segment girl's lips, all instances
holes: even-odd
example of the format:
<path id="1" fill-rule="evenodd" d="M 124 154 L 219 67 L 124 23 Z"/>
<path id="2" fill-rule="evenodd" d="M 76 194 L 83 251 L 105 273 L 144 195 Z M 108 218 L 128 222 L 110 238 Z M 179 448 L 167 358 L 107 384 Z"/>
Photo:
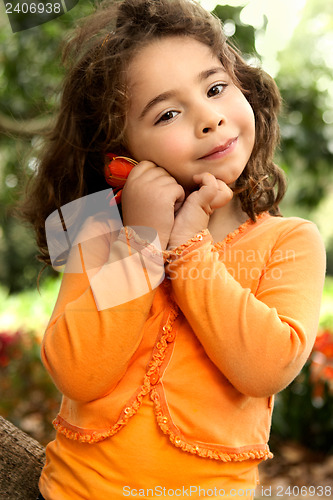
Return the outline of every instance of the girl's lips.
<path id="1" fill-rule="evenodd" d="M 204 156 L 199 159 L 209 160 L 212 160 L 221 158 L 232 152 L 236 146 L 238 139 L 238 137 L 234 137 L 222 145 L 215 148 L 207 154 Z"/>

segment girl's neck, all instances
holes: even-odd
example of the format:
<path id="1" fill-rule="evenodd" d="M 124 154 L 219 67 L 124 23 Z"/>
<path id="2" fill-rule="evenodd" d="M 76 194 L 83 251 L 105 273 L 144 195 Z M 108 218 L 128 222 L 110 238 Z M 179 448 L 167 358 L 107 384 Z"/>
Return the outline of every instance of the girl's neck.
<path id="1" fill-rule="evenodd" d="M 214 243 L 222 241 L 227 235 L 235 230 L 242 224 L 248 220 L 248 216 L 242 209 L 239 199 L 236 195 L 228 204 L 214 211 L 209 220 L 208 229 L 213 237 Z"/>

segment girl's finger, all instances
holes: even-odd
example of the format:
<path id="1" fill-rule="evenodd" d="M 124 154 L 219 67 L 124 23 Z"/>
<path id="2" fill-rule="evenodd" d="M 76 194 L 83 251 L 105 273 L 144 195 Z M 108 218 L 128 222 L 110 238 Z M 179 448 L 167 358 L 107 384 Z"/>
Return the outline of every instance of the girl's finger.
<path id="1" fill-rule="evenodd" d="M 224 206 L 233 198 L 233 192 L 229 186 L 225 183 L 222 181 L 218 179 L 217 182 L 218 186 L 217 191 L 215 196 L 211 202 L 211 208 L 214 209 Z"/>
<path id="2" fill-rule="evenodd" d="M 217 180 L 214 175 L 207 172 L 200 174 L 195 174 L 192 180 L 198 184 L 202 184 L 198 192 L 197 191 L 201 205 L 206 205 L 206 204 L 210 205 L 213 199 L 215 198 L 218 191 L 218 184 Z"/>
<path id="3" fill-rule="evenodd" d="M 213 210 L 220 207 L 225 205 L 232 199 L 233 195 L 232 191 L 224 182 L 219 179 L 216 179 L 214 175 L 205 171 L 204 173 L 200 174 L 195 174 L 193 177 L 194 182 L 201 184 L 201 186 L 198 192 L 200 200 L 200 203 L 204 206 L 209 205 L 209 210 Z"/>
<path id="4" fill-rule="evenodd" d="M 150 161 L 141 161 L 143 162 L 139 162 L 131 171 L 129 175 L 130 176 L 133 178 L 135 178 L 152 169 L 156 168 L 157 166 L 156 164 Z"/>
<path id="5" fill-rule="evenodd" d="M 208 172 L 205 172 L 201 174 L 197 174 L 193 175 L 193 181 L 197 184 L 199 184 L 209 186 L 217 186 L 217 180 L 214 175 Z"/>
<path id="6" fill-rule="evenodd" d="M 179 191 L 179 195 L 177 199 L 176 200 L 174 207 L 174 210 L 175 216 L 178 211 L 179 211 L 183 204 L 185 199 L 185 192 L 183 188 L 182 191 Z"/>

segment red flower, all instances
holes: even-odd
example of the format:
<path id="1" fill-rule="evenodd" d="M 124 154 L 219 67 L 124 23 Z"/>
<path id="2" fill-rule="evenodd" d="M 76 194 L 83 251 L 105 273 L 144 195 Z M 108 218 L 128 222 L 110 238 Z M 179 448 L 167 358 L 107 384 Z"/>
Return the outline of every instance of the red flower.
<path id="1" fill-rule="evenodd" d="M 324 389 L 324 384 L 328 383 L 329 388 L 333 393 L 333 334 L 328 330 L 324 330 L 318 334 L 314 346 L 310 360 L 311 364 L 310 368 L 311 374 L 311 379 L 314 384 L 314 395 L 322 394 Z"/>
<path id="2" fill-rule="evenodd" d="M 329 365 L 331 366 L 326 366 L 323 371 L 323 376 L 328 380 L 333 380 L 333 365 Z"/>
<path id="3" fill-rule="evenodd" d="M 9 364 L 11 357 L 12 359 L 13 350 L 16 346 L 20 340 L 21 332 L 18 331 L 13 334 L 6 332 L 0 332 L 0 366 L 5 367 Z"/>
<path id="4" fill-rule="evenodd" d="M 313 351 L 317 351 L 321 352 L 328 358 L 333 358 L 333 334 L 328 330 L 324 330 L 323 332 L 319 333 L 319 334 L 316 339 L 314 346 Z"/>

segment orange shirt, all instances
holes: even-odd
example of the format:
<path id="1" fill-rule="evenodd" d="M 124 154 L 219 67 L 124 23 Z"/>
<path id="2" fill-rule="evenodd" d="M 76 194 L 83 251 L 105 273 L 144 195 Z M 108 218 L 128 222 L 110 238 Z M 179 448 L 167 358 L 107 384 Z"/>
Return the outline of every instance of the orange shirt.
<path id="1" fill-rule="evenodd" d="M 172 445 L 156 424 L 154 417 L 153 401 L 146 397 L 136 416 L 122 430 L 111 438 L 94 444 L 82 443 L 76 440 L 70 440 L 60 433 L 57 434 L 56 440 L 50 443 L 46 450 L 47 463 L 43 470 L 40 482 L 40 490 L 46 500 L 119 500 L 125 498 L 178 498 L 188 497 L 196 500 L 204 496 L 204 489 L 207 497 L 232 499 L 243 497 L 247 500 L 253 499 L 258 477 L 257 466 L 260 460 L 247 460 L 239 462 L 228 462 L 206 459 L 184 452 Z M 241 490 L 247 491 L 246 496 Z M 199 498 L 199 486 L 201 494 Z"/>
<path id="2" fill-rule="evenodd" d="M 257 462 L 271 456 L 267 445 L 273 402 L 273 394 L 283 389 L 300 371 L 311 350 L 316 334 L 325 269 L 325 251 L 317 230 L 313 224 L 298 218 L 285 219 L 262 214 L 255 224 L 249 221 L 222 242 L 214 244 L 207 230 L 178 249 L 177 258 L 166 267 L 167 277 L 159 287 L 127 303 L 98 312 L 87 274 L 65 274 L 57 304 L 44 338 L 42 356 L 45 366 L 64 395 L 60 413 L 55 422 L 58 432 L 56 441 L 48 446 L 48 462 L 41 476 L 40 489 L 47 500 L 66 498 L 66 487 L 71 492 L 68 498 L 112 498 L 124 498 L 123 487 L 147 487 L 152 484 L 164 487 L 180 487 L 179 471 L 186 469 L 185 484 L 227 488 L 254 485 Z M 111 245 L 105 239 L 106 255 Z M 79 489 L 79 477 L 83 486 Z"/>

